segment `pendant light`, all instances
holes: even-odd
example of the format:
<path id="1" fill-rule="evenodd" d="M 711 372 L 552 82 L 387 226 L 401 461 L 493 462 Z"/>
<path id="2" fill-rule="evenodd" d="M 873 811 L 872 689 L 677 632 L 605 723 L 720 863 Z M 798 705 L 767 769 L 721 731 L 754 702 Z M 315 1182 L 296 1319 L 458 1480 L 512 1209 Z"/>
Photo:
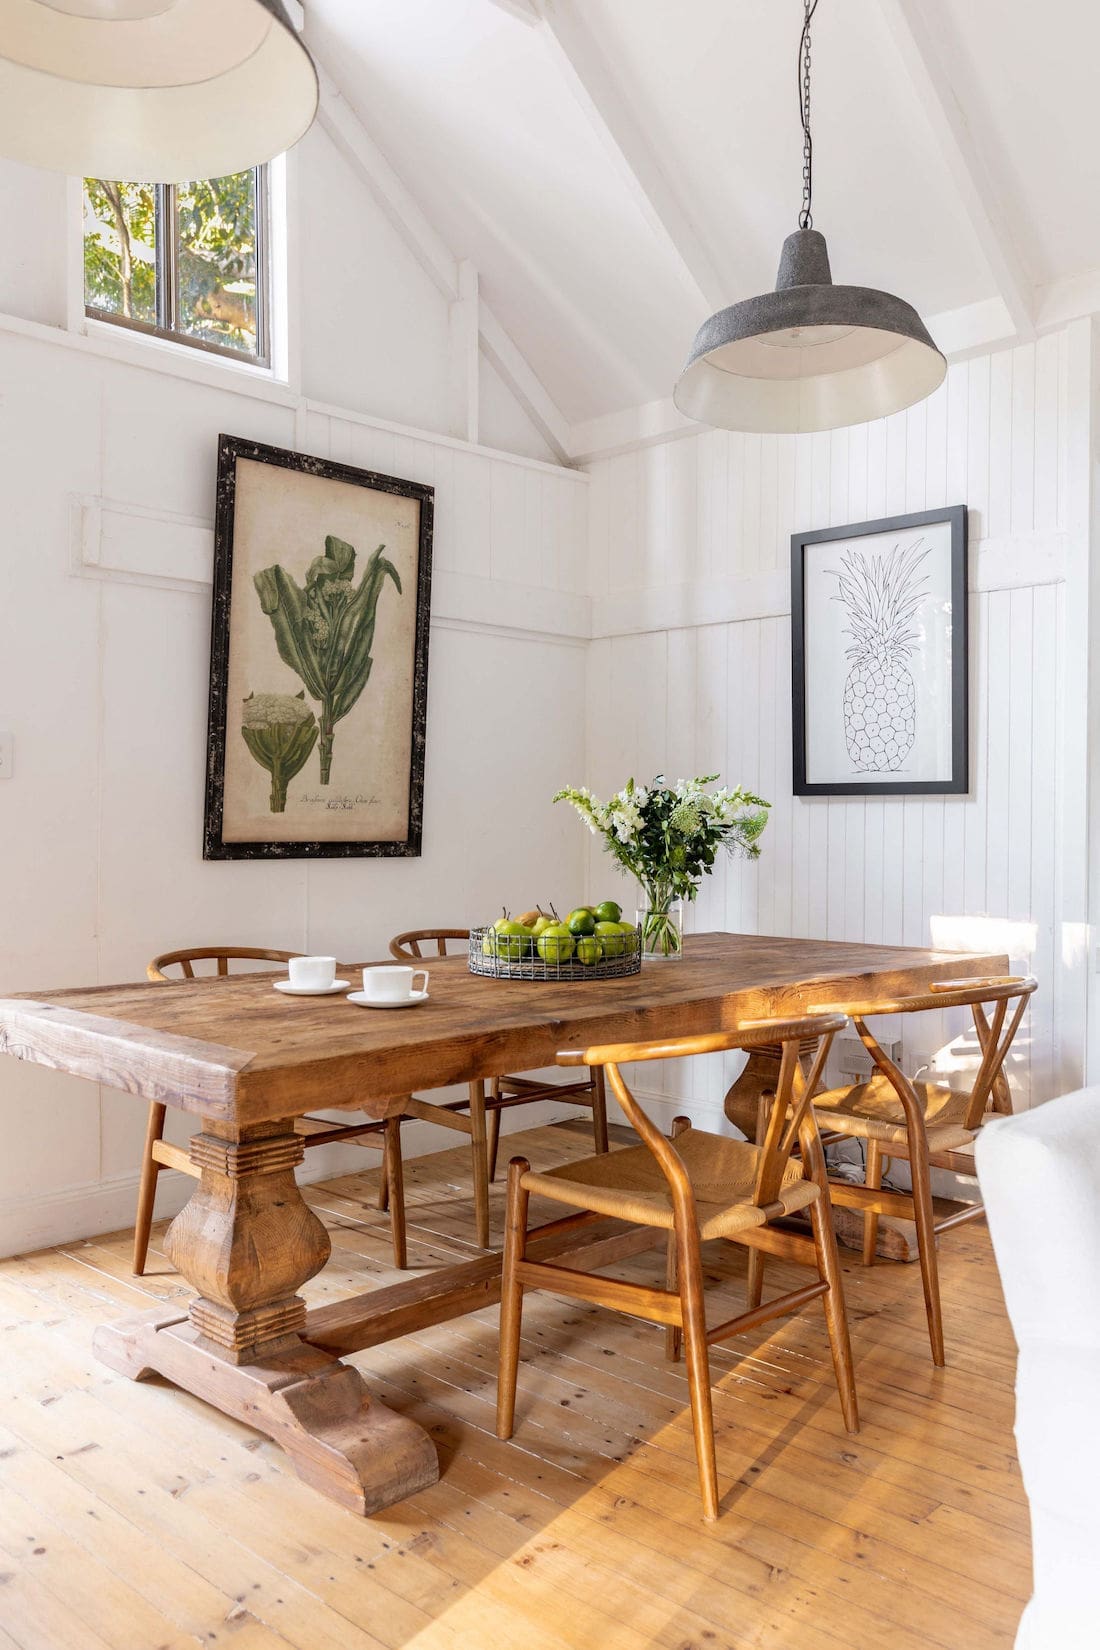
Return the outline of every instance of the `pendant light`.
<path id="1" fill-rule="evenodd" d="M 281 0 L 0 0 L 0 153 L 17 160 L 76 175 L 142 182 L 167 182 L 223 176 L 248 169 L 285 151 L 308 130 L 317 108 L 318 86 L 312 59 L 294 31 Z"/>
<path id="2" fill-rule="evenodd" d="M 869 288 L 833 285 L 825 237 L 812 226 L 812 143 L 810 127 L 811 24 L 819 0 L 804 0 L 804 18 L 799 45 L 799 98 L 803 140 L 803 196 L 798 229 L 787 237 L 782 249 L 775 291 L 736 303 L 710 317 L 699 330 L 672 399 L 681 413 L 711 426 L 753 432 L 810 432 L 865 422 L 896 412 L 928 396 L 944 379 L 947 364 L 912 305 L 890 294 Z"/>

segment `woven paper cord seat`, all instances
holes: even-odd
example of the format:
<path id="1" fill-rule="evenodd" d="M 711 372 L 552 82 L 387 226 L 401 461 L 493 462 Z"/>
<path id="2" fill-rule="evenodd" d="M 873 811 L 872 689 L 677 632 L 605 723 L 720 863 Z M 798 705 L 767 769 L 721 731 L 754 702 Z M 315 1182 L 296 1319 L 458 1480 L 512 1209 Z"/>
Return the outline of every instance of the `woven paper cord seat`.
<path id="1" fill-rule="evenodd" d="M 885 1144 L 903 1144 L 907 1138 L 904 1109 L 887 1076 L 879 1072 L 864 1084 L 836 1089 L 814 1097 L 814 1107 L 821 1127 L 851 1136 L 877 1140 Z M 913 1083 L 913 1087 L 923 1106 L 929 1148 L 932 1152 L 958 1149 L 972 1143 L 976 1131 L 965 1128 L 963 1119 L 971 1096 L 930 1083 Z"/>
<path id="2" fill-rule="evenodd" d="M 547 1171 L 528 1171 L 523 1177 L 523 1188 L 533 1195 L 540 1195 L 633 1223 L 669 1229 L 673 1226 L 672 1204 L 667 1181 L 651 1151 L 644 1145 L 591 1157 Z M 688 1172 L 696 1204 L 700 1236 L 704 1241 L 766 1223 L 764 1211 L 752 1202 L 762 1149 L 748 1143 L 691 1129 L 671 1143 Z M 818 1185 L 803 1177 L 801 1161 L 788 1161 L 777 1200 L 787 1214 L 803 1208 L 820 1195 Z"/>

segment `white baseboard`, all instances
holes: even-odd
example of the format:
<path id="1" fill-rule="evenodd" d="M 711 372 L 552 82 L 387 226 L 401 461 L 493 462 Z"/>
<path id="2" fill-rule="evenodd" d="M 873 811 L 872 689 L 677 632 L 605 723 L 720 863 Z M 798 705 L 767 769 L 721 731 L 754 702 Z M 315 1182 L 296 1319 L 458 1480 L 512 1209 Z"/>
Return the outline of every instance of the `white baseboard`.
<path id="1" fill-rule="evenodd" d="M 0 1204 L 0 1257 L 23 1253 L 133 1227 L 139 1175 L 137 1169 L 105 1179 L 6 1199 Z M 320 1147 L 309 1153 L 299 1178 L 303 1185 L 375 1165 L 381 1154 L 352 1144 Z M 462 1141 L 452 1130 L 417 1121 L 406 1124 L 402 1132 L 403 1156 L 411 1158 L 454 1147 Z M 575 1107 L 547 1101 L 536 1106 L 506 1111 L 502 1117 L 502 1134 L 580 1115 Z M 155 1210 L 156 1219 L 173 1217 L 188 1199 L 193 1183 L 188 1176 L 166 1168 L 159 1176 Z"/>

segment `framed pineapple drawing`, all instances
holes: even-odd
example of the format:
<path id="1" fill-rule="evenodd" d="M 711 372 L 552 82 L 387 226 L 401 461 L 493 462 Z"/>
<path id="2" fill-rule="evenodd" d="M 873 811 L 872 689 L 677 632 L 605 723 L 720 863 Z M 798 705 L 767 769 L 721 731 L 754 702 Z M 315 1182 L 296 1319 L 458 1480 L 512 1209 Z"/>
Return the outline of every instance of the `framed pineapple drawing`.
<path id="1" fill-rule="evenodd" d="M 223 434 L 219 439 L 204 855 L 208 859 L 416 856 L 421 848 L 433 509 L 433 488 Z"/>
<path id="2" fill-rule="evenodd" d="M 960 506 L 792 535 L 793 763 L 794 793 L 800 796 L 966 793 L 968 789 L 967 582 L 967 510 Z"/>

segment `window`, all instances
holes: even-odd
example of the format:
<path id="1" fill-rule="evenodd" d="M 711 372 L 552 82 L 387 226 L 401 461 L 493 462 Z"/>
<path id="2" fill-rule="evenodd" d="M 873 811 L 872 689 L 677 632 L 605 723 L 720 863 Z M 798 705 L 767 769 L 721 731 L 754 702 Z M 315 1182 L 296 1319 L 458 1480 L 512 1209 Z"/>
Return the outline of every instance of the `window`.
<path id="1" fill-rule="evenodd" d="M 225 177 L 189 183 L 152 185 L 85 178 L 83 244 L 86 315 L 206 350 L 264 365 L 269 361 L 267 282 L 267 167 L 262 167 Z"/>

